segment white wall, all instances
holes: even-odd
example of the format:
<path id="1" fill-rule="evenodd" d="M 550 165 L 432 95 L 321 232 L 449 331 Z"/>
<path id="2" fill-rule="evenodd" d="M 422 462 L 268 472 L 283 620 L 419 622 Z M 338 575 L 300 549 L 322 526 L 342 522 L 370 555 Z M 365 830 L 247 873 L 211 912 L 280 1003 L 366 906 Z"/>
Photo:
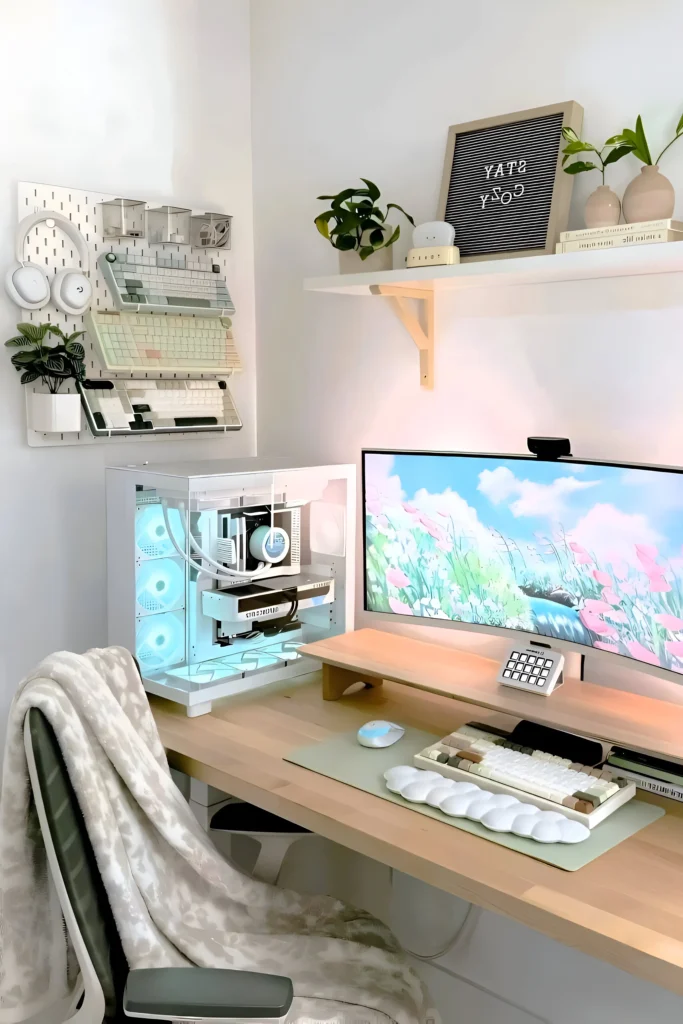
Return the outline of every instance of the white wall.
<path id="1" fill-rule="evenodd" d="M 584 105 L 586 136 L 599 142 L 643 115 L 649 135 L 658 141 L 671 132 L 681 113 L 679 42 L 683 28 L 683 7 L 675 0 L 548 3 L 544 0 L 491 0 L 483 5 L 454 0 L 287 0 L 252 0 L 252 89 L 259 381 L 259 447 L 262 454 L 283 452 L 315 461 L 356 461 L 362 446 L 524 452 L 527 434 L 570 435 L 576 455 L 683 465 L 683 416 L 676 382 L 683 377 L 681 278 L 530 287 L 453 295 L 439 299 L 435 391 L 419 389 L 416 349 L 382 299 L 303 293 L 302 278 L 336 272 L 336 254 L 316 232 L 312 220 L 323 207 L 314 197 L 353 184 L 362 175 L 378 182 L 386 199 L 403 204 L 420 222 L 435 216 L 448 125 L 572 98 Z M 683 1001 L 491 915 L 485 915 L 469 954 L 451 958 L 450 967 L 554 1022 L 663 1020 L 683 1011 Z M 670 696 L 675 688 L 617 668 L 608 677 L 589 661 L 588 675 Z M 683 195 L 683 142 L 669 153 L 663 169 Z M 572 227 L 581 225 L 581 203 L 599 181 L 586 176 L 576 182 Z M 615 166 L 610 181 L 619 193 L 640 166 L 632 157 Z M 493 1001 L 472 1017 L 490 1024 L 519 1018 Z M 447 1021 L 455 1020 L 461 990 L 440 976 L 442 999 L 453 1001 Z M 486 646 L 487 642 L 440 629 L 433 641 Z"/>
<path id="2" fill-rule="evenodd" d="M 3 551 L 0 618 L 0 735 L 4 734 L 4 715 L 18 681 L 42 656 L 59 647 L 78 651 L 106 643 L 104 467 L 109 464 L 255 454 L 255 387 L 249 37 L 249 0 L 119 0 L 114 4 L 94 4 L 86 0 L 35 0 L 30 4 L 3 4 L 0 51 L 0 268 L 9 264 L 17 216 L 16 182 L 20 179 L 83 187 L 135 198 L 174 199 L 194 208 L 225 210 L 234 214 L 231 289 L 237 308 L 236 339 L 247 370 L 233 391 L 246 423 L 242 431 L 225 439 L 32 449 L 26 443 L 22 392 L 8 355 L 0 358 L 0 449 Z M 10 337 L 21 314 L 0 292 L 0 339 Z"/>

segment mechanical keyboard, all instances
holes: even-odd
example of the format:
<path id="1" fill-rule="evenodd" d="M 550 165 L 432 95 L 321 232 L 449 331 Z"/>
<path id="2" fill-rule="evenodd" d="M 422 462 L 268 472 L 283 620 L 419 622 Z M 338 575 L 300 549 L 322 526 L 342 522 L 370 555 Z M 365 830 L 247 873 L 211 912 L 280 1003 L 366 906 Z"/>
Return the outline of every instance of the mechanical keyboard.
<path id="1" fill-rule="evenodd" d="M 103 368 L 107 370 L 142 375 L 154 370 L 187 373 L 231 373 L 241 369 L 241 362 L 230 330 L 231 322 L 228 318 L 209 319 L 184 316 L 143 313 L 142 314 L 90 311 L 86 314 L 85 323 Z"/>
<path id="2" fill-rule="evenodd" d="M 168 380 L 113 380 L 109 381 L 88 381 L 79 387 L 90 429 L 95 436 L 122 435 L 139 432 L 164 433 L 195 431 L 239 430 L 242 423 L 225 381 L 196 380 L 192 381 Z"/>
<path id="3" fill-rule="evenodd" d="M 413 764 L 418 768 L 431 770 L 450 779 L 473 782 L 484 790 L 512 795 L 542 809 L 557 811 L 592 828 L 633 797 L 636 792 L 635 784 L 608 769 L 592 768 L 539 750 L 523 747 L 513 742 L 501 731 L 488 731 L 485 726 L 466 725 L 414 756 Z"/>
<path id="4" fill-rule="evenodd" d="M 161 252 L 146 256 L 107 251 L 98 258 L 98 264 L 108 285 L 117 308 L 134 312 L 142 310 L 153 312 L 180 312 L 209 317 L 234 315 L 235 308 L 228 291 L 226 281 L 219 273 L 217 264 L 209 264 L 183 256 Z"/>

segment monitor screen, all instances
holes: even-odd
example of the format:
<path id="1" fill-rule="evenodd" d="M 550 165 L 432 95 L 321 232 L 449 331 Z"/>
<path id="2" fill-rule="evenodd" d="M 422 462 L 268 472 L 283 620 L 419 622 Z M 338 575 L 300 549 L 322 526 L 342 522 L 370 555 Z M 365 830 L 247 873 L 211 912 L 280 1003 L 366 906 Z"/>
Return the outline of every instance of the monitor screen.
<path id="1" fill-rule="evenodd" d="M 569 459 L 551 463 L 531 457 L 367 451 L 363 453 L 365 610 L 538 634 L 616 654 L 663 669 L 683 674 L 683 472 L 661 468 L 599 463 Z"/>

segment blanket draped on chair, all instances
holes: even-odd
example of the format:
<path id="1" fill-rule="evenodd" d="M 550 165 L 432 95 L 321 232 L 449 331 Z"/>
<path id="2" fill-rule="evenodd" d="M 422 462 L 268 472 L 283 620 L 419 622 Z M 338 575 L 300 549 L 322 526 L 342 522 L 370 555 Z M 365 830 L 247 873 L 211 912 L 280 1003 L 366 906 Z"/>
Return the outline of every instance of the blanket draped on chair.
<path id="1" fill-rule="evenodd" d="M 375 1011 L 377 1020 L 406 1024 L 436 1020 L 425 991 L 386 927 L 369 915 L 330 897 L 302 895 L 262 883 L 240 873 L 219 855 L 172 780 L 160 739 L 133 658 L 124 648 L 94 649 L 82 656 L 64 652 L 46 658 L 22 683 L 10 709 L 0 803 L 0 1022 L 14 1024 L 67 996 L 73 984 L 69 946 L 51 883 L 30 789 L 23 742 L 23 721 L 29 707 L 41 708 L 56 734 L 85 822 L 130 968 L 197 965 L 285 974 L 293 979 L 295 998 L 289 1020 L 341 1020 L 355 1006 Z"/>

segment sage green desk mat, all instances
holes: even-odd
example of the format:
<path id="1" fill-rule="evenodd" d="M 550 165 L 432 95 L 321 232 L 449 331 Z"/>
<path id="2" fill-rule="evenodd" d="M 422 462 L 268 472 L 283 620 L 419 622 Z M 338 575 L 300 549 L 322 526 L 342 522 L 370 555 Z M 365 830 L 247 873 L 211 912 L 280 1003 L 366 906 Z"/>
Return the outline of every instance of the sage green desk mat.
<path id="1" fill-rule="evenodd" d="M 404 764 L 411 765 L 413 755 L 440 738 L 435 734 L 407 727 L 402 740 L 387 748 L 366 748 L 358 744 L 355 731 L 336 735 L 313 745 L 299 748 L 284 757 L 287 761 L 437 820 L 513 850 L 568 871 L 578 870 L 662 816 L 665 812 L 661 807 L 636 799 L 631 800 L 592 831 L 590 838 L 578 844 L 543 844 L 508 833 L 495 833 L 479 823 L 460 818 L 448 817 L 439 810 L 423 804 L 412 804 L 386 789 L 383 774 L 388 768 Z"/>

